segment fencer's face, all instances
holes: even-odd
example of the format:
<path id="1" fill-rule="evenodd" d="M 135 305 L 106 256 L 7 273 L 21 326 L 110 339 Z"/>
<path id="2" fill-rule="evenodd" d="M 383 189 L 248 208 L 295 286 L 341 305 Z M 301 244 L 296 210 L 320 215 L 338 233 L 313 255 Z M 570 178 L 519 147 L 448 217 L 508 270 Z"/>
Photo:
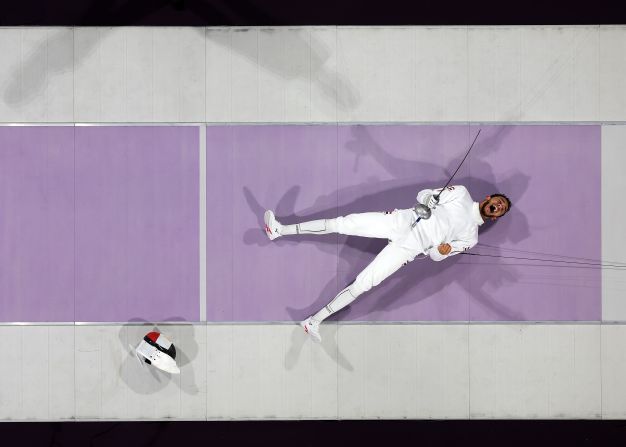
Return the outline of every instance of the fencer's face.
<path id="1" fill-rule="evenodd" d="M 508 204 L 506 200 L 502 197 L 497 196 L 495 197 L 487 196 L 485 200 L 481 203 L 481 214 L 483 218 L 488 219 L 495 220 L 505 214 L 508 210 Z"/>

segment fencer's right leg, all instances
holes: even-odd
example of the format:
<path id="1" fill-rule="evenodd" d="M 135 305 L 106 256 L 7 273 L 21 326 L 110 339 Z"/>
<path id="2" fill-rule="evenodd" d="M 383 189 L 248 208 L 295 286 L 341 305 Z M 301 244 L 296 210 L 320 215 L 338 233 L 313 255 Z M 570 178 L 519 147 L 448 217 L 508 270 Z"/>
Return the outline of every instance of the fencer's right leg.
<path id="1" fill-rule="evenodd" d="M 320 323 L 331 315 L 342 309 L 351 303 L 362 294 L 368 291 L 379 284 L 399 269 L 413 260 L 417 253 L 413 250 L 392 242 L 386 246 L 362 272 L 357 277 L 352 283 L 342 290 L 325 306 L 315 314 L 309 317 L 300 323 L 306 333 L 316 341 L 321 341 L 320 329 Z"/>

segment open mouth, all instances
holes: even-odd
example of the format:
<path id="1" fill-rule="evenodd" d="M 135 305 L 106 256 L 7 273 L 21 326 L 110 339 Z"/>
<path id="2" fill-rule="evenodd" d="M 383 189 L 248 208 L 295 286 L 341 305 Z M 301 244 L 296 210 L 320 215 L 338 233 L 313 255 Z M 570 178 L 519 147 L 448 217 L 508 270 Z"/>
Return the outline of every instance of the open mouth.
<path id="1" fill-rule="evenodd" d="M 490 205 L 489 208 L 490 212 L 493 213 L 497 210 L 496 209 L 495 205 Z"/>

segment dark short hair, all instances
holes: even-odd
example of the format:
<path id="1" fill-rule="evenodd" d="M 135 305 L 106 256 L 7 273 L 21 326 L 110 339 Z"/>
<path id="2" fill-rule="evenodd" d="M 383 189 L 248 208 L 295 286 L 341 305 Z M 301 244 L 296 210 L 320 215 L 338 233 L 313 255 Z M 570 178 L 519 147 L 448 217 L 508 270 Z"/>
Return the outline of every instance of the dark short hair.
<path id="1" fill-rule="evenodd" d="M 507 210 L 505 213 L 509 211 L 510 210 L 512 205 L 511 201 L 506 195 L 499 193 L 494 193 L 496 194 L 491 194 L 491 197 L 500 197 L 506 200 L 507 204 Z"/>

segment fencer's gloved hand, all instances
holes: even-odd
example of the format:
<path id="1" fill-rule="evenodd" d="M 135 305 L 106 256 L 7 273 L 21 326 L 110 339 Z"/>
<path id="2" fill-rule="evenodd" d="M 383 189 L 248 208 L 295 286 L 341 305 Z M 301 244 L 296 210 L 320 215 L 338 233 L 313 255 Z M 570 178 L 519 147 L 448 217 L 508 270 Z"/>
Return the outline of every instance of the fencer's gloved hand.
<path id="1" fill-rule="evenodd" d="M 439 202 L 438 197 L 437 197 L 433 194 L 426 196 L 425 204 L 428 208 L 432 210 L 435 209 Z"/>
<path id="2" fill-rule="evenodd" d="M 449 255 L 452 250 L 452 248 L 450 244 L 446 243 L 443 243 L 438 246 L 438 250 L 441 255 L 445 256 Z"/>

